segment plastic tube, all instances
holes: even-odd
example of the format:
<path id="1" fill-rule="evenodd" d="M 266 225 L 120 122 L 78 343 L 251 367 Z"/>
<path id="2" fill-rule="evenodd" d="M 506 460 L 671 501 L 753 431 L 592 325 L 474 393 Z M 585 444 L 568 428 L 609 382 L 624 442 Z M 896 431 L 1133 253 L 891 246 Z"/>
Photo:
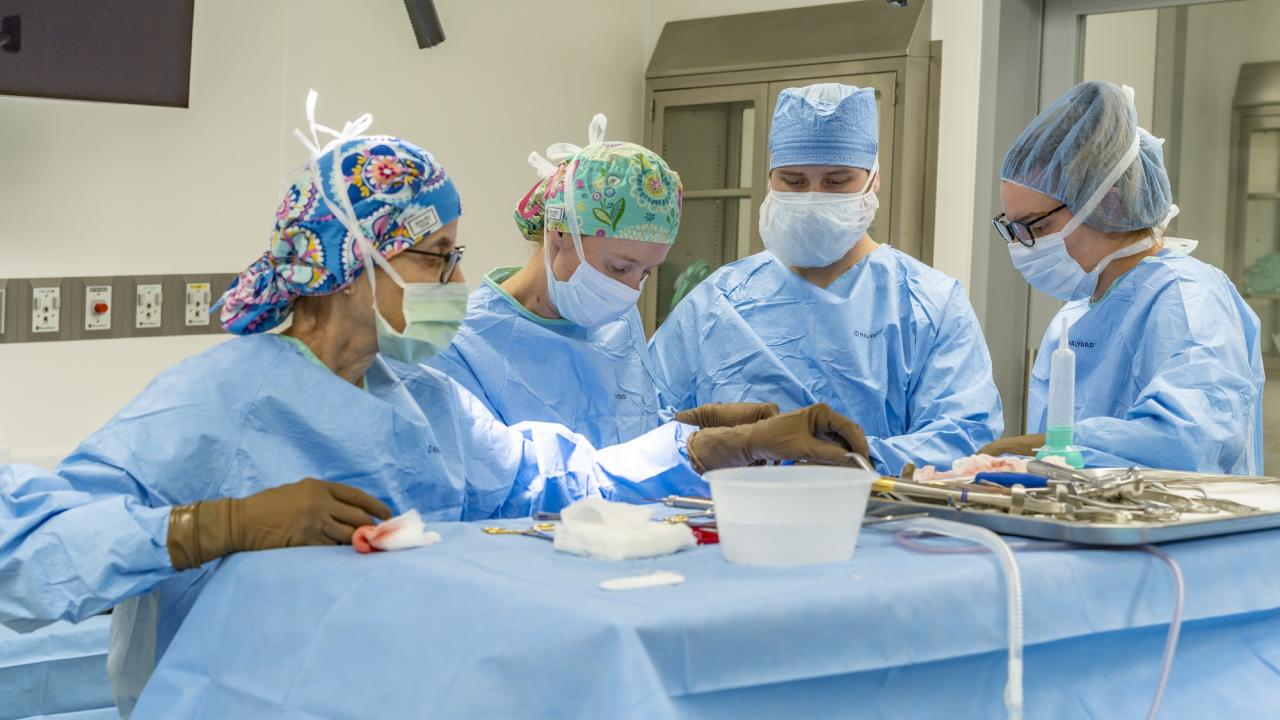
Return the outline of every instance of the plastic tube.
<path id="1" fill-rule="evenodd" d="M 934 518 L 922 518 L 913 521 L 900 532 L 921 531 L 963 539 L 980 544 L 990 550 L 1000 561 L 1004 572 L 1007 600 L 1008 632 L 1008 676 L 1004 694 L 1004 702 L 1009 720 L 1021 720 L 1023 713 L 1022 671 L 1023 667 L 1023 617 L 1020 575 L 1012 550 L 998 535 L 991 531 L 977 526 Z"/>
<path id="2" fill-rule="evenodd" d="M 1154 545 L 1142 545 L 1135 548 L 1159 558 L 1169 567 L 1175 584 L 1174 608 L 1162 658 L 1162 663 L 1156 690 L 1146 716 L 1147 720 L 1156 720 L 1168 682 L 1180 634 L 1185 598 L 1185 581 L 1179 564 L 1169 555 Z M 950 533 L 936 528 L 922 526 L 923 519 L 894 533 L 894 540 L 899 546 L 912 551 L 940 554 L 967 554 L 985 552 L 993 546 L 984 543 L 984 548 L 964 547 L 938 547 L 921 542 L 910 536 L 914 533 L 924 532 L 963 538 L 981 542 L 975 537 Z M 1078 545 L 1062 542 L 1029 542 L 1007 543 L 992 534 L 1003 546 L 1005 550 L 1034 551 L 1079 549 Z M 1015 562 L 1012 576 L 1018 581 L 1017 615 L 1019 619 L 1017 635 L 1017 672 L 1020 680 L 1022 666 L 1021 597 L 1020 580 Z M 1010 635 L 1010 684 L 1013 680 L 1013 656 L 1014 632 L 1011 624 Z M 942 522 L 951 525 L 961 524 L 930 518 L 930 522 Z M 1019 686 L 1017 699 L 1021 700 L 1021 690 Z M 1011 603 L 1010 618 L 1014 615 Z M 1009 717 L 1014 717 L 1012 709 Z"/>
<path id="3" fill-rule="evenodd" d="M 1174 611 L 1167 636 L 1157 688 L 1147 715 L 1147 720 L 1155 720 L 1160 708 L 1173 662 L 1179 637 L 1184 606 L 1185 588 L 1185 581 L 1179 565 L 1173 558 L 1162 550 L 1152 545 L 1143 545 L 1138 548 L 1162 560 L 1170 568 L 1175 584 L 1175 594 Z"/>

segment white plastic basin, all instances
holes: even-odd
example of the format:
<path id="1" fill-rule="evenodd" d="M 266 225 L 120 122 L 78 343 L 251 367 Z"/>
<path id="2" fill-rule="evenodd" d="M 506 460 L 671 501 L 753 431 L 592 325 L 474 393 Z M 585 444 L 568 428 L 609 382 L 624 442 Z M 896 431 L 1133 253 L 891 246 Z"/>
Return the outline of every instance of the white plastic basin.
<path id="1" fill-rule="evenodd" d="M 853 554 L 873 482 L 879 477 L 877 473 L 849 468 L 810 465 L 806 466 L 764 466 L 716 470 L 706 473 L 714 503 L 721 550 L 728 561 L 740 564 L 763 566 L 788 566 L 847 561 Z"/>

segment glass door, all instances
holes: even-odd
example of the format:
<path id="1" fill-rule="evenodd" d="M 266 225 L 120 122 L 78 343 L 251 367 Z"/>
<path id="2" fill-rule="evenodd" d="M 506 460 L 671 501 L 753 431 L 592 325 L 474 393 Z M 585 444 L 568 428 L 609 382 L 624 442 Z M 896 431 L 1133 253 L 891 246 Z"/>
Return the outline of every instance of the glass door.
<path id="1" fill-rule="evenodd" d="M 1232 208 L 1228 216 L 1229 273 L 1260 320 L 1262 352 L 1267 381 L 1264 391 L 1264 470 L 1272 474 L 1280 472 L 1280 322 L 1280 104 L 1247 108 L 1239 113 L 1231 190 Z M 1275 69 L 1280 82 L 1280 62 Z"/>
<path id="2" fill-rule="evenodd" d="M 760 170 L 767 152 L 765 129 L 759 110 L 765 106 L 766 84 L 753 84 L 653 92 L 650 145 L 680 174 L 684 189 L 683 215 L 676 245 L 646 286 L 642 306 L 647 328 L 650 332 L 665 319 L 680 297 L 716 268 L 759 250 L 761 246 L 757 230 L 758 211 L 765 189 Z"/>
<path id="3" fill-rule="evenodd" d="M 1234 95 L 1243 64 L 1280 60 L 1280 46 L 1273 40 L 1280 23 L 1280 4 L 1270 0 L 1046 0 L 1040 73 L 1040 108 L 1077 82 L 1094 78 L 1133 86 L 1141 125 L 1163 139 L 1166 165 L 1181 213 L 1170 232 L 1200 241 L 1194 257 L 1225 270 L 1262 320 L 1268 382 L 1264 392 L 1265 470 L 1280 472 L 1280 279 L 1280 223 L 1280 129 L 1275 118 L 1246 121 L 1233 149 Z M 1033 290 L 1028 308 L 1026 347 L 1034 352 L 1050 320 L 1061 304 Z M 1241 156 L 1240 178 L 1231 178 L 1233 150 Z M 1273 267 L 1278 278 L 1274 283 L 1265 275 Z M 1250 268 L 1254 268 L 1256 282 L 1250 285 Z M 1235 216 L 1235 230 L 1227 223 Z"/>

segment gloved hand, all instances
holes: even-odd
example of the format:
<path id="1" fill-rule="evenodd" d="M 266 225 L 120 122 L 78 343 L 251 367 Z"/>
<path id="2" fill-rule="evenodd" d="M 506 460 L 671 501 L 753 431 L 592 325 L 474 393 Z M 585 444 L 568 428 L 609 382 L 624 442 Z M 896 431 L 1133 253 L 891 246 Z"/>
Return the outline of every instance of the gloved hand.
<path id="1" fill-rule="evenodd" d="M 1034 456 L 1036 449 L 1043 446 L 1046 438 L 1044 434 L 1033 434 L 1002 438 L 990 443 L 979 450 L 980 454 L 998 456 L 1004 454 L 1013 454 L 1027 456 Z"/>
<path id="2" fill-rule="evenodd" d="M 268 489 L 245 498 L 220 498 L 172 508 L 169 519 L 167 545 L 173 566 L 178 570 L 185 570 L 234 552 L 309 545 L 349 544 L 355 528 L 374 524 L 371 516 L 386 520 L 392 515 L 387 505 L 357 488 L 338 483 L 308 478 L 301 481 Z"/>
<path id="3" fill-rule="evenodd" d="M 703 428 L 716 427 L 729 427 L 752 423 L 775 416 L 780 412 L 777 403 L 755 403 L 739 402 L 737 403 L 711 403 L 679 412 L 674 416 L 677 421 Z"/>
<path id="4" fill-rule="evenodd" d="M 855 423 L 832 410 L 827 405 L 819 403 L 806 408 L 782 414 L 747 425 L 702 429 L 693 434 L 688 441 L 688 452 L 694 468 L 700 473 L 719 468 L 746 466 L 758 461 L 801 460 L 823 464 L 858 466 L 848 455 L 851 451 L 868 458 L 869 450 L 863 430 Z"/>

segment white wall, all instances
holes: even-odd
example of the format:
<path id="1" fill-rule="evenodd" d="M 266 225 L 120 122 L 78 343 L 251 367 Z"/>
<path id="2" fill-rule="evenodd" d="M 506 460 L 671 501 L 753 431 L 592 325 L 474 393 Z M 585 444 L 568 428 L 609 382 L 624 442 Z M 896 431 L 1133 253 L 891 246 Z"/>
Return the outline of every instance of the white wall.
<path id="1" fill-rule="evenodd" d="M 513 205 L 536 179 L 524 159 L 530 151 L 560 140 L 585 142 L 586 126 L 594 111 L 610 115 L 610 138 L 640 139 L 646 3 L 617 3 L 606 13 L 592 0 L 440 2 L 447 42 L 431 50 L 417 49 L 401 0 L 202 0 L 196 3 L 190 108 L 178 109 L 0 97 L 0 277 L 239 271 L 265 250 L 283 173 L 306 158 L 288 130 L 303 125 L 306 89 L 320 90 L 319 120 L 333 126 L 368 110 L 376 116 L 373 131 L 402 135 L 433 151 L 457 181 L 467 210 L 459 235 L 468 248 L 465 268 L 473 282 L 491 266 L 523 262 L 528 252 L 509 218 Z M 0 447 L 9 446 L 15 460 L 44 460 L 63 454 L 110 417 L 162 369 L 220 340 L 208 336 L 0 345 Z"/>
<path id="2" fill-rule="evenodd" d="M 934 0 L 932 26 L 933 39 L 942 41 L 942 68 L 939 107 L 939 124 L 934 246 L 934 267 L 959 280 L 972 296 L 971 267 L 973 242 L 992 242 L 989 236 L 974 238 L 974 202 L 977 155 L 975 139 L 978 131 L 978 87 L 981 74 L 981 56 L 983 0 Z"/>
<path id="3" fill-rule="evenodd" d="M 190 108 L 178 109 L 0 97 L 0 277 L 240 271 L 265 249 L 279 192 L 279 178 L 305 158 L 289 130 L 304 123 L 303 102 L 310 86 L 320 91 L 319 120 L 332 126 L 368 110 L 376 117 L 372 130 L 405 136 L 432 151 L 457 181 L 467 210 L 459 235 L 469 249 L 464 267 L 472 282 L 493 265 L 522 263 L 528 250 L 510 223 L 511 207 L 535 179 L 523 158 L 555 141 L 584 142 L 587 121 L 595 111 L 608 114 L 610 138 L 638 140 L 642 132 L 643 73 L 651 50 L 667 20 L 818 4 L 821 0 L 655 0 L 603 3 L 586 0 L 439 2 L 447 42 L 430 50 L 416 49 L 401 0 L 201 0 L 196 3 Z M 108 419 L 162 369 L 221 340 L 209 336 L 0 345 L 0 447 L 9 447 L 15 460 L 56 458 Z M 972 221 L 973 143 L 981 0 L 936 0 L 933 28 L 945 44 L 940 146 L 937 265 L 967 283 Z"/>
<path id="4" fill-rule="evenodd" d="M 253 0 L 197 2 L 192 54 L 190 109 L 182 109 L 0 97 L 0 277 L 24 277 L 238 271 L 264 249 L 276 196 L 281 128 L 281 9 Z M 161 369 L 218 341 L 207 336 L 0 346 L 0 446 L 10 446 L 15 460 L 62 454 L 109 417 Z"/>

